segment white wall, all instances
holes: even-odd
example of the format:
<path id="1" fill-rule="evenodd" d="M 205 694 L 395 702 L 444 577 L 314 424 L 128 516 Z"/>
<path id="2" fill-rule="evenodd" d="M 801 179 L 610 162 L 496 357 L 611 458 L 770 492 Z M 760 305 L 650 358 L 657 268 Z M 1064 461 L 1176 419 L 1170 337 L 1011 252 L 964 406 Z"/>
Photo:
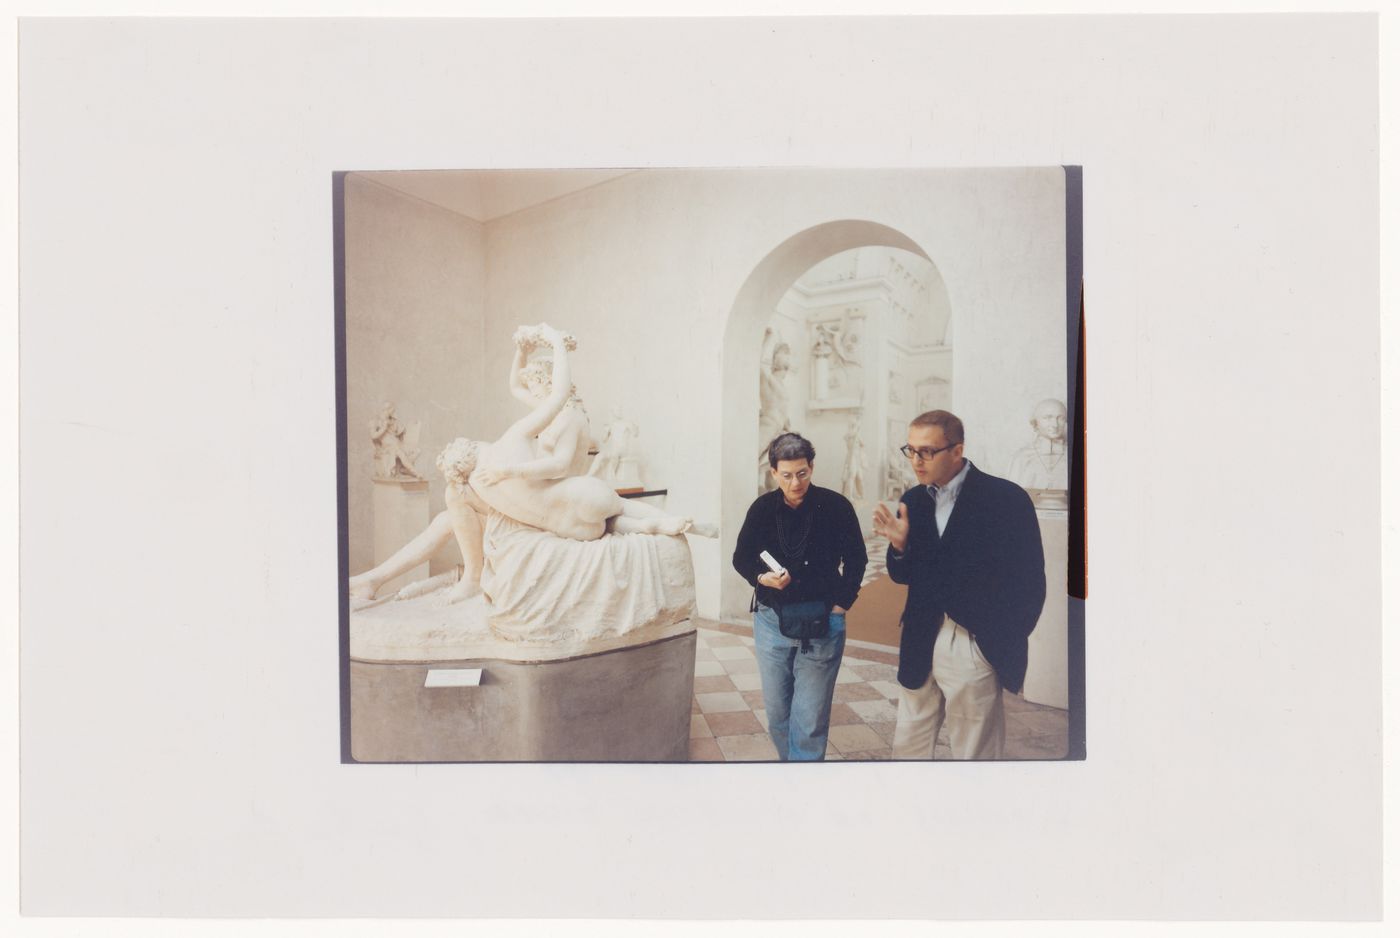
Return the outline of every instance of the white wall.
<path id="1" fill-rule="evenodd" d="M 381 402 L 393 401 L 401 422 L 421 421 L 419 472 L 430 479 L 430 511 L 443 509 L 443 481 L 433 462 L 445 444 L 482 424 L 483 405 L 481 393 L 484 265 L 481 223 L 350 173 L 345 180 L 347 439 L 350 569 L 353 575 L 374 565 L 371 510 L 371 445 L 368 427 Z M 455 545 L 450 545 L 434 557 L 433 573 L 460 561 Z"/>

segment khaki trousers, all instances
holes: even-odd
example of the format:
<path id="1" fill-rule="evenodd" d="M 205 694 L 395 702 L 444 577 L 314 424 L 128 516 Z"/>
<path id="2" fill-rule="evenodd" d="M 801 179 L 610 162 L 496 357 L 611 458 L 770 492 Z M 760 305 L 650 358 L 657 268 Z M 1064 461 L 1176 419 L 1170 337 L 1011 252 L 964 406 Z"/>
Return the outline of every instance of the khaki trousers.
<path id="1" fill-rule="evenodd" d="M 920 689 L 910 690 L 901 686 L 892 754 L 894 759 L 932 759 L 939 731 L 947 717 L 951 755 L 955 759 L 995 759 L 1003 757 L 1005 725 L 1000 682 L 993 668 L 989 665 L 969 632 L 949 618 L 945 618 L 935 642 L 930 676 Z"/>

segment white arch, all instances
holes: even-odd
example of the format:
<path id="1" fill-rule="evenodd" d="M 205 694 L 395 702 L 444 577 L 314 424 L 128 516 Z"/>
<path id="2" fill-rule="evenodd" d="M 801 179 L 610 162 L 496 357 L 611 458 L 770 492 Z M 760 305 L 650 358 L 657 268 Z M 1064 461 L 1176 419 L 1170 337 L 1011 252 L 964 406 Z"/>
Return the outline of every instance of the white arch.
<path id="1" fill-rule="evenodd" d="M 756 418 L 759 410 L 758 380 L 755 365 L 764 327 L 781 298 L 803 273 L 827 257 L 856 248 L 871 246 L 899 248 L 934 262 L 918 244 L 895 229 L 871 220 L 835 220 L 805 229 L 786 239 L 758 262 L 737 295 L 727 321 L 722 353 L 721 540 L 720 614 L 722 618 L 746 618 L 751 589 L 733 570 L 731 561 L 738 532 L 754 493 L 753 477 L 754 455 L 760 448 Z"/>

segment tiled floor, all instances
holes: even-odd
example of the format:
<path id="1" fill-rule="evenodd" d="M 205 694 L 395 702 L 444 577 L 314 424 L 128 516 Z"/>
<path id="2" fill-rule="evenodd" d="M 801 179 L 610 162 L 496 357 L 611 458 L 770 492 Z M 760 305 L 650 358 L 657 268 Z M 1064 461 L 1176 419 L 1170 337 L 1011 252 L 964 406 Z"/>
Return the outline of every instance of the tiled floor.
<path id="1" fill-rule="evenodd" d="M 776 752 L 766 730 L 766 720 L 751 632 L 743 627 L 707 622 L 698 629 L 690 740 L 690 761 L 776 761 Z M 836 684 L 826 758 L 830 760 L 889 760 L 891 755 L 898 692 L 896 654 L 847 644 Z M 1007 727 L 1006 757 L 1010 759 L 1057 759 L 1067 752 L 1067 711 L 1031 703 L 1009 693 L 1004 698 Z M 950 758 L 945 729 L 936 744 L 935 758 Z"/>

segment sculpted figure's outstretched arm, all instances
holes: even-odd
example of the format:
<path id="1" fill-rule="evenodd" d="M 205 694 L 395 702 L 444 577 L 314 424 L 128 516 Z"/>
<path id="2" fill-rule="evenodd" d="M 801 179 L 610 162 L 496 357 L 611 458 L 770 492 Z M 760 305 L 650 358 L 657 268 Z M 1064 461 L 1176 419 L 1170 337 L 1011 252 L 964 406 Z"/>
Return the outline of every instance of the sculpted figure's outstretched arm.
<path id="1" fill-rule="evenodd" d="M 528 407 L 534 407 L 536 402 L 525 383 L 523 371 L 527 363 L 528 355 L 525 346 L 517 343 L 516 352 L 513 358 L 508 379 L 508 388 L 513 397 Z"/>
<path id="2" fill-rule="evenodd" d="M 553 349 L 551 388 L 550 394 L 536 405 L 532 398 L 531 403 L 535 406 L 531 413 L 514 424 L 509 432 L 518 432 L 524 435 L 535 436 L 542 432 L 564 407 L 572 393 L 571 370 L 563 334 L 547 325 L 542 325 L 541 330 L 550 339 Z"/>
<path id="3" fill-rule="evenodd" d="M 551 341 L 554 353 L 550 395 L 536 405 L 534 410 L 511 426 L 502 437 L 531 438 L 545 431 L 562 410 L 572 395 L 571 371 L 563 333 L 542 324 L 541 330 Z M 576 451 L 578 440 L 574 435 L 564 434 L 556 443 L 550 455 L 525 462 L 478 469 L 480 477 L 485 484 L 492 484 L 503 478 L 548 479 L 565 477 Z"/>

